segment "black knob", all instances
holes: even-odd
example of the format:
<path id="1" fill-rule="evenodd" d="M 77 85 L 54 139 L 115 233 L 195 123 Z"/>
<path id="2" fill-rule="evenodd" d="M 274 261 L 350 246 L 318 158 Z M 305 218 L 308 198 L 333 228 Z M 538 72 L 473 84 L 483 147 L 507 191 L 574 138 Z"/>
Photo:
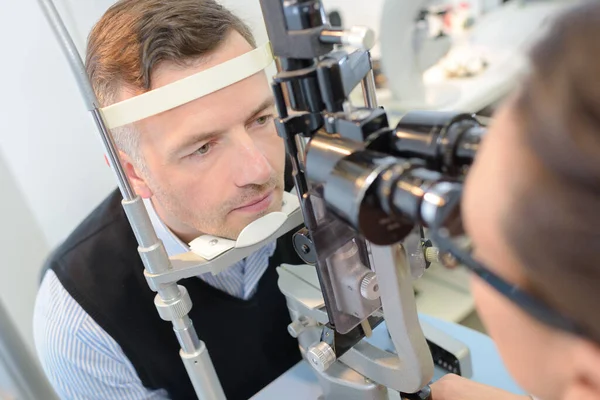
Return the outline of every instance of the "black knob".
<path id="1" fill-rule="evenodd" d="M 306 228 L 303 228 L 297 232 L 293 236 L 293 244 L 296 251 L 299 256 L 305 263 L 313 265 L 317 263 L 317 257 L 312 240 L 311 240 L 309 232 Z"/>
<path id="2" fill-rule="evenodd" d="M 337 27 L 339 28 L 343 27 L 343 24 L 341 15 L 337 10 L 333 10 L 335 11 L 330 12 L 328 16 L 329 22 L 332 28 L 333 27 Z"/>
<path id="3" fill-rule="evenodd" d="M 430 387 L 428 386 L 423 389 L 417 393 L 411 394 L 407 394 L 401 393 L 401 399 L 404 400 L 432 400 L 432 396 Z"/>

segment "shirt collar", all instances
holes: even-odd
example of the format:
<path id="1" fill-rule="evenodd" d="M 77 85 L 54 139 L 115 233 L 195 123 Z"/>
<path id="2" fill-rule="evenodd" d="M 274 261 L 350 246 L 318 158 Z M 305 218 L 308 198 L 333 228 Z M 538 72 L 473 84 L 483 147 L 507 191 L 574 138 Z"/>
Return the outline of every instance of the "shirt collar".
<path id="1" fill-rule="evenodd" d="M 156 232 L 158 238 L 162 241 L 166 251 L 169 256 L 175 256 L 190 251 L 189 246 L 186 244 L 167 227 L 159 217 L 150 199 L 143 199 L 144 204 L 148 213 L 151 222 Z"/>
<path id="2" fill-rule="evenodd" d="M 144 204 L 148 213 L 151 222 L 156 232 L 158 238 L 162 241 L 166 251 L 170 257 L 185 253 L 190 251 L 190 247 L 185 243 L 167 227 L 158 215 L 150 199 L 143 199 Z M 271 257 L 276 247 L 275 242 L 273 242 L 266 246 L 268 249 L 268 256 Z"/>

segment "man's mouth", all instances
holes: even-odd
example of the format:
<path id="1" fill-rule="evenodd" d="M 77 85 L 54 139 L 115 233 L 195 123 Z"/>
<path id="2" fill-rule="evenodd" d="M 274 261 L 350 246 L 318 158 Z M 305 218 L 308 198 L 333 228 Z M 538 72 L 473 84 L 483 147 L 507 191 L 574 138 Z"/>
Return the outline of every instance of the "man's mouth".
<path id="1" fill-rule="evenodd" d="M 273 200 L 274 189 L 271 189 L 266 193 L 252 199 L 247 202 L 241 206 L 234 209 L 234 211 L 237 211 L 251 213 L 255 213 L 263 211 L 269 208 Z"/>

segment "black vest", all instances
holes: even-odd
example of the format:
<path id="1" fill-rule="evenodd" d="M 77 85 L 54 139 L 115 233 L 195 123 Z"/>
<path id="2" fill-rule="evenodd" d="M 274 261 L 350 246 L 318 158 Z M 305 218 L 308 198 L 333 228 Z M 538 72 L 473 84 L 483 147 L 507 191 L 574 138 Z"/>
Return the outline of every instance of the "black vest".
<path id="1" fill-rule="evenodd" d="M 80 225 L 51 257 L 48 264 L 68 292 L 99 325 L 118 343 L 135 368 L 144 386 L 150 389 L 164 388 L 168 391 L 172 399 L 196 399 L 195 393 L 179 355 L 180 348 L 170 322 L 161 321 L 154 306 L 155 293 L 150 290 L 143 276 L 143 265 L 137 252 L 137 243 L 121 205 L 121 195 L 115 191 Z M 292 248 L 291 233 L 278 239 L 276 249 L 253 297 L 246 301 L 231 296 L 210 286 L 197 277 L 178 282 L 187 288 L 193 303 L 190 315 L 199 337 L 206 345 L 228 400 L 246 400 L 297 363 L 301 358 L 296 340 L 290 337 L 286 330 L 290 320 L 285 298 L 278 289 L 276 266 L 282 263 L 298 264 L 302 262 Z"/>

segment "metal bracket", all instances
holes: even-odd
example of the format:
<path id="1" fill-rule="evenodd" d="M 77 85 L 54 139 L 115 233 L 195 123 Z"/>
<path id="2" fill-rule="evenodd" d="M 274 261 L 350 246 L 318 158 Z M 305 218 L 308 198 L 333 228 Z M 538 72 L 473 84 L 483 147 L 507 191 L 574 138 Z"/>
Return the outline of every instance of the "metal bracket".
<path id="1" fill-rule="evenodd" d="M 266 244 L 275 240 L 303 223 L 303 217 L 300 209 L 297 209 L 289 215 L 287 220 L 279 229 L 259 243 L 243 248 L 235 248 L 228 251 L 210 261 L 203 258 L 192 252 L 187 252 L 170 258 L 173 269 L 168 271 L 152 274 L 145 269 L 144 274 L 149 285 L 152 290 L 156 291 L 163 286 L 183 279 L 208 273 L 217 274 L 228 268 L 232 265 L 255 252 Z"/>

